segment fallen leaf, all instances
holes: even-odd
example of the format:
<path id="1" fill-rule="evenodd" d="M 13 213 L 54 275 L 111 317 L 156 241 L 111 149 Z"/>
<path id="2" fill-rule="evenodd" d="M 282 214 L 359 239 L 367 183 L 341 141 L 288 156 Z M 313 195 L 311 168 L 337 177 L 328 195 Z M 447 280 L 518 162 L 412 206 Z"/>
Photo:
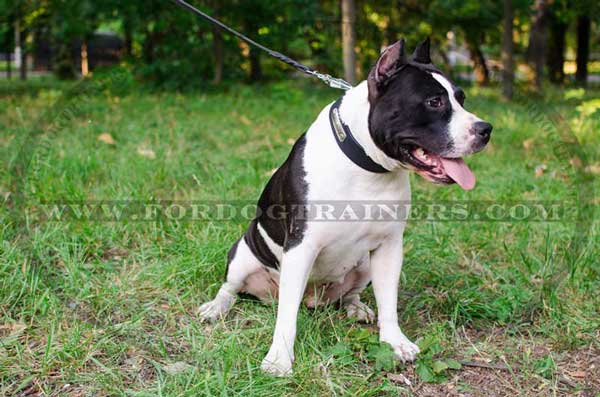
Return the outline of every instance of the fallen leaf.
<path id="1" fill-rule="evenodd" d="M 102 257 L 103 258 L 107 260 L 120 260 L 127 257 L 129 254 L 128 250 L 125 249 L 120 247 L 112 247 L 107 250 L 103 252 Z"/>
<path id="2" fill-rule="evenodd" d="M 586 376 L 586 372 L 584 371 L 571 371 L 573 372 L 569 372 L 569 375 L 575 378 L 585 378 Z"/>
<path id="3" fill-rule="evenodd" d="M 98 140 L 105 143 L 109 145 L 115 145 L 116 143 L 116 142 L 112 136 L 108 133 L 103 133 L 99 135 L 98 134 L 97 140 Z"/>
<path id="4" fill-rule="evenodd" d="M 593 174 L 598 175 L 600 174 L 600 164 L 592 164 L 586 167 L 586 171 Z"/>
<path id="5" fill-rule="evenodd" d="M 523 145 L 524 149 L 528 151 L 532 148 L 534 143 L 534 139 L 532 138 L 531 138 L 524 141 L 523 140 Z"/>
<path id="6" fill-rule="evenodd" d="M 164 365 L 163 364 L 163 369 L 166 373 L 170 375 L 174 375 L 185 372 L 191 369 L 194 369 L 194 367 L 182 361 L 181 361 L 170 364 Z"/>
<path id="7" fill-rule="evenodd" d="M 391 382 L 396 383 L 404 384 L 408 386 L 412 386 L 410 381 L 407 377 L 400 373 L 397 374 L 393 373 L 387 373 L 386 376 Z"/>
<path id="8" fill-rule="evenodd" d="M 576 168 L 580 168 L 582 165 L 582 160 L 578 157 L 577 156 L 570 159 L 570 164 L 574 167 Z"/>
<path id="9" fill-rule="evenodd" d="M 16 337 L 20 335 L 24 332 L 27 327 L 27 325 L 23 323 L 12 323 L 8 324 L 0 324 L 0 336 L 7 336 Z"/>
<path id="10" fill-rule="evenodd" d="M 541 164 L 537 166 L 536 165 L 535 172 L 535 176 L 537 177 L 541 177 L 544 173 L 546 171 L 547 167 L 545 164 Z"/>
<path id="11" fill-rule="evenodd" d="M 137 153 L 142 156 L 147 158 L 154 159 L 156 158 L 156 156 L 155 152 L 151 149 L 141 146 L 137 148 Z"/>
<path id="12" fill-rule="evenodd" d="M 287 141 L 287 142 L 289 145 L 293 145 L 295 142 L 295 140 L 291 138 L 290 137 Z"/>
<path id="13" fill-rule="evenodd" d="M 239 121 L 243 124 L 247 126 L 250 126 L 252 123 L 246 116 L 242 115 L 239 117 Z"/>

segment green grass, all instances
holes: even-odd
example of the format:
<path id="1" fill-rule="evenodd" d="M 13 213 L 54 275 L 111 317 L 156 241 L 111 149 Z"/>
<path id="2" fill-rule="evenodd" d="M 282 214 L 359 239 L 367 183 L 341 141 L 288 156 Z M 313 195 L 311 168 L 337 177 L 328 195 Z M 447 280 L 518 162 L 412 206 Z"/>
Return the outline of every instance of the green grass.
<path id="1" fill-rule="evenodd" d="M 223 277 L 227 250 L 243 231 L 247 222 L 47 222 L 30 210 L 46 200 L 256 200 L 273 169 L 285 159 L 293 140 L 308 127 L 323 106 L 340 94 L 307 82 L 278 83 L 262 86 L 232 85 L 199 93 L 155 93 L 138 88 L 128 79 L 117 86 L 99 86 L 71 102 L 60 99 L 70 86 L 47 81 L 26 85 L 0 84 L 0 201 L 0 390 L 0 395 L 112 396 L 285 395 L 488 395 L 599 395 L 600 365 L 589 367 L 600 352 L 600 298 L 598 224 L 588 212 L 586 222 L 412 222 L 407 228 L 405 261 L 399 306 L 402 329 L 425 350 L 415 366 L 389 362 L 389 350 L 378 344 L 375 328 L 350 322 L 336 307 L 300 311 L 294 376 L 285 380 L 262 375 L 258 367 L 270 344 L 276 308 L 246 301 L 239 303 L 225 320 L 213 325 L 198 324 L 195 309 L 215 294 Z M 413 200 L 560 200 L 577 207 L 583 197 L 597 204 L 598 179 L 600 122 L 594 103 L 598 91 L 549 91 L 545 98 L 523 93 L 514 104 L 501 102 L 494 89 L 468 89 L 468 108 L 496 125 L 491 147 L 468 160 L 479 179 L 475 191 L 435 186 L 413 176 Z M 574 134 L 587 150 L 587 158 L 565 140 Z M 96 139 L 101 133 L 110 133 L 116 144 L 110 145 Z M 58 124 L 55 118 L 64 108 L 74 111 Z M 586 228 L 591 232 L 584 241 L 572 236 Z M 454 361 L 464 362 L 461 369 L 443 368 Z M 558 129 L 548 128 L 547 120 L 558 120 Z M 372 289 L 367 289 L 365 300 L 373 305 Z M 413 384 L 407 387 L 397 374 L 404 374 Z M 547 167 L 541 176 L 534 175 L 541 164 Z"/>

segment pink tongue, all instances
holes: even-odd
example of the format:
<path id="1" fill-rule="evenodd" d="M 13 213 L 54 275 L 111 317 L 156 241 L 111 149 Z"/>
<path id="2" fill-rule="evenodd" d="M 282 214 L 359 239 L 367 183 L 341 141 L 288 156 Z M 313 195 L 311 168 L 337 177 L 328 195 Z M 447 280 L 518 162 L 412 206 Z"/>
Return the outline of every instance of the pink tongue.
<path id="1" fill-rule="evenodd" d="M 442 163 L 447 174 L 451 178 L 465 190 L 470 190 L 474 188 L 476 180 L 475 176 L 463 160 L 459 158 L 441 158 Z"/>

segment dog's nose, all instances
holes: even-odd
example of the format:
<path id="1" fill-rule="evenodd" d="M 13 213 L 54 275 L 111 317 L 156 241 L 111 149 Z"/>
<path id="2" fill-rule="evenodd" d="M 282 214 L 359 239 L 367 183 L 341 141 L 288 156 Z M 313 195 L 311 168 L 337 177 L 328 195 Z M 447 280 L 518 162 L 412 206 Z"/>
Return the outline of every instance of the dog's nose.
<path id="1" fill-rule="evenodd" d="M 483 139 L 489 139 L 490 136 L 492 131 L 493 127 L 491 124 L 483 121 L 479 121 L 473 124 L 473 130 L 474 134 Z"/>

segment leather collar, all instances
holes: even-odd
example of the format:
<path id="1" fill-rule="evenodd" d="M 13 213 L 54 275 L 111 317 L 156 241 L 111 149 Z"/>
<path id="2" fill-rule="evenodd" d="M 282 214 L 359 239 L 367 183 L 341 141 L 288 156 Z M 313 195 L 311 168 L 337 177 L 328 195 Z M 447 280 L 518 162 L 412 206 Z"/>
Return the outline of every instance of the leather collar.
<path id="1" fill-rule="evenodd" d="M 363 147 L 360 145 L 351 132 L 350 128 L 342 121 L 339 112 L 339 107 L 342 101 L 341 97 L 330 107 L 329 117 L 331 128 L 335 139 L 339 147 L 346 156 L 354 163 L 360 167 L 370 172 L 377 173 L 386 173 L 390 171 L 374 161 L 374 160 L 367 155 Z"/>

